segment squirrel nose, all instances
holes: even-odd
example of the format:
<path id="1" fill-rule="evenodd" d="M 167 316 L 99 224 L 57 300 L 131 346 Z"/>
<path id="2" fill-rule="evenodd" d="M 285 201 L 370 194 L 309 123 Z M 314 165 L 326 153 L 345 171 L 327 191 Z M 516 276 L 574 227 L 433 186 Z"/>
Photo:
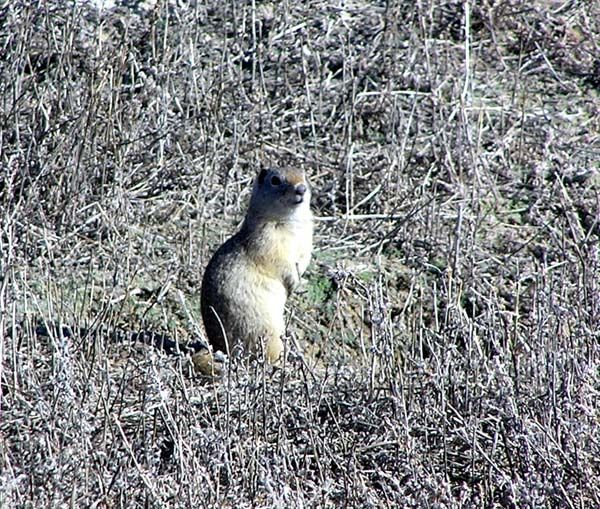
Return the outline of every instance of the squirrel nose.
<path id="1" fill-rule="evenodd" d="M 306 193 L 307 189 L 307 188 L 305 184 L 300 184 L 296 187 L 295 192 L 296 194 L 300 196 L 302 196 Z"/>

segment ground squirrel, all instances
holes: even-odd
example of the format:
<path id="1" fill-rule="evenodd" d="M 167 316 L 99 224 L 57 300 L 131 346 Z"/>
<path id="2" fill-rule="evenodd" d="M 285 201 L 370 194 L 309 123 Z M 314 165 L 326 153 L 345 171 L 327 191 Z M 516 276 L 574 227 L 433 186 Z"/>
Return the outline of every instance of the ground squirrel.
<path id="1" fill-rule="evenodd" d="M 241 230 L 230 238 L 215 252 L 206 269 L 202 283 L 201 298 L 201 311 L 208 338 L 214 349 L 233 355 L 239 350 L 258 355 L 264 353 L 264 357 L 272 364 L 277 364 L 283 354 L 284 308 L 287 297 L 299 285 L 301 276 L 308 266 L 312 250 L 313 229 L 309 186 L 303 171 L 291 169 L 263 169 L 255 179 L 248 209 Z"/>

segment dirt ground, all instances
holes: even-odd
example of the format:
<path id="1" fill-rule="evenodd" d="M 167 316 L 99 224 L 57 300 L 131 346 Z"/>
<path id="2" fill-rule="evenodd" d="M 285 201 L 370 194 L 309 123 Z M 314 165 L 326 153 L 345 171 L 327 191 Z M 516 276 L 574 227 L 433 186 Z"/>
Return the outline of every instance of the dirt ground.
<path id="1" fill-rule="evenodd" d="M 361 507 L 600 508 L 600 2 L 483 0 L 251 2 L 124 1 L 116 2 L 0 1 L 0 507 L 37 508 Z M 316 225 L 315 253 L 303 289 L 288 302 L 287 362 L 278 370 L 252 362 L 230 364 L 223 379 L 215 383 L 194 373 L 187 355 L 170 355 L 139 342 L 115 341 L 113 330 L 152 330 L 184 343 L 203 339 L 199 295 L 203 270 L 213 250 L 240 225 L 256 169 L 269 165 L 302 166 L 311 177 Z M 35 334 L 37 323 L 69 325 L 74 334 Z"/>

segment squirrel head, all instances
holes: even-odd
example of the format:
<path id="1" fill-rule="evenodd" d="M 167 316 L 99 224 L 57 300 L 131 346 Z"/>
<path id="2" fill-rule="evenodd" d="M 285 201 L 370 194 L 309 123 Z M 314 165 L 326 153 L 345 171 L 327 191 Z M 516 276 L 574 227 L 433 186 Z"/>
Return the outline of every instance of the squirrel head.
<path id="1" fill-rule="evenodd" d="M 269 168 L 261 170 L 255 179 L 249 209 L 249 215 L 268 221 L 290 221 L 307 219 L 311 218 L 310 205 L 310 189 L 305 174 L 302 170 Z"/>

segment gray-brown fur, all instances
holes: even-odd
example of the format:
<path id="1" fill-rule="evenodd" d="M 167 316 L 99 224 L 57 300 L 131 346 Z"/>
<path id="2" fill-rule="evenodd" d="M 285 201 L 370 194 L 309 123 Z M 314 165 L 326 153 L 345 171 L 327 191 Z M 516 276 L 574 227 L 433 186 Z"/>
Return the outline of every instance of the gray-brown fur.
<path id="1" fill-rule="evenodd" d="M 269 362 L 276 363 L 280 358 L 284 348 L 281 337 L 284 332 L 284 308 L 287 297 L 300 282 L 300 278 L 308 265 L 312 249 L 312 215 L 310 211 L 310 192 L 303 172 L 296 170 L 262 170 L 255 180 L 252 195 L 246 216 L 240 231 L 230 238 L 215 252 L 206 269 L 202 284 L 201 305 L 203 319 L 208 338 L 213 348 L 230 354 L 242 350 L 256 354 L 263 353 Z"/>

